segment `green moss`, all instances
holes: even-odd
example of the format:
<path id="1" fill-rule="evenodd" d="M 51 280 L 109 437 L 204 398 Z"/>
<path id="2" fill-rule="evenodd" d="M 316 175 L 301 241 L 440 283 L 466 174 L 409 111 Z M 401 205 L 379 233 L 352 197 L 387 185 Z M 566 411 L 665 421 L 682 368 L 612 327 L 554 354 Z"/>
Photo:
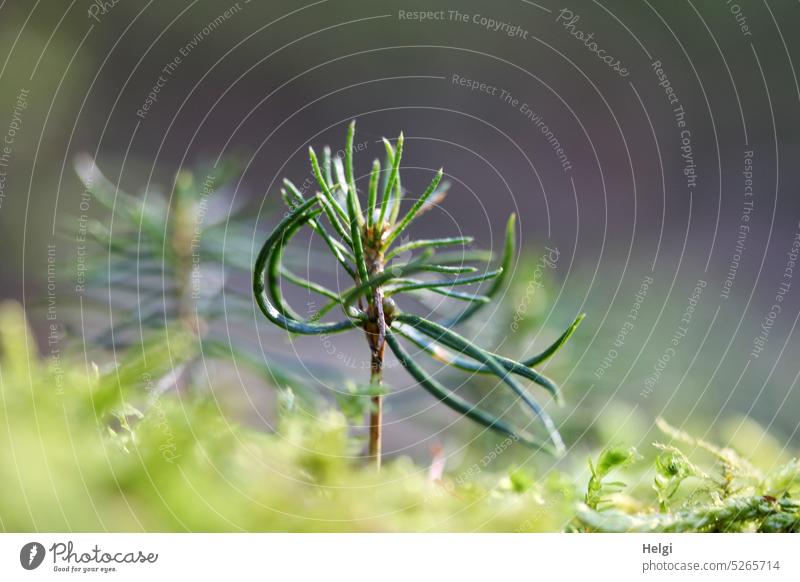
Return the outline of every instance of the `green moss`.
<path id="1" fill-rule="evenodd" d="M 164 357 L 143 357 L 167 348 L 165 337 L 153 336 L 142 349 L 119 354 L 119 368 L 87 365 L 84 360 L 46 360 L 38 356 L 20 307 L 7 304 L 0 309 L 0 456 L 0 528 L 6 531 L 566 531 L 799 531 L 800 463 L 777 456 L 770 465 L 754 466 L 743 453 L 691 437 L 661 422 L 665 441 L 638 453 L 623 445 L 601 450 L 588 478 L 566 458 L 557 471 L 521 463 L 506 472 L 500 460 L 474 463 L 475 471 L 451 467 L 439 476 L 403 457 L 389 460 L 379 474 L 365 465 L 342 412 L 330 410 L 311 418 L 283 397 L 280 420 L 272 433 L 241 426 L 224 414 L 212 397 L 189 393 L 154 393 L 145 377 L 162 378 L 168 365 Z M 508 452 L 511 461 L 516 443 L 509 443 Z"/>

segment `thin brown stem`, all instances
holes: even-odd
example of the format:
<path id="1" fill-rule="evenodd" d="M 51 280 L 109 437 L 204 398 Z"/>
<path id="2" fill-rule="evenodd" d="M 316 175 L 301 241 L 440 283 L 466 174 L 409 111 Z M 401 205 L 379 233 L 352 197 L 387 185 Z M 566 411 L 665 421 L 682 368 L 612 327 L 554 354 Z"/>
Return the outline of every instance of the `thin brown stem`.
<path id="1" fill-rule="evenodd" d="M 378 396 L 371 397 L 370 427 L 369 440 L 369 456 L 371 463 L 373 463 L 377 470 L 380 470 L 381 465 L 382 439 L 382 396 Z"/>
<path id="2" fill-rule="evenodd" d="M 387 324 L 383 306 L 384 299 L 382 287 L 375 287 L 367 311 L 369 315 L 365 330 L 371 353 L 370 376 L 371 386 L 379 392 L 382 381 L 385 347 L 385 338 Z M 368 454 L 376 469 L 380 471 L 382 447 L 382 409 L 383 399 L 380 394 L 374 394 L 371 398 L 369 429 L 369 441 Z M 370 278 L 383 271 L 383 258 L 381 253 L 370 254 L 370 260 L 368 265 Z"/>
<path id="3" fill-rule="evenodd" d="M 386 324 L 383 311 L 383 298 L 381 289 L 376 289 L 369 309 L 370 315 L 370 321 L 366 329 L 367 337 L 371 352 L 371 367 L 370 382 L 373 388 L 379 388 L 382 384 L 383 364 L 385 348 L 385 336 Z M 371 396 L 369 443 L 369 457 L 375 465 L 376 469 L 380 470 L 381 460 L 382 434 L 382 397 L 379 393 Z"/>

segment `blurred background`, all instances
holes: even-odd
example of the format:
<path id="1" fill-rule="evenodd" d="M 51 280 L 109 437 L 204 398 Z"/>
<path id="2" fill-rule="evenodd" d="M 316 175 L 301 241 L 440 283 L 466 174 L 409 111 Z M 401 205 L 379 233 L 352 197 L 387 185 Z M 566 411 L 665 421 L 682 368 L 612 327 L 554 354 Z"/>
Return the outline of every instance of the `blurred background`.
<path id="1" fill-rule="evenodd" d="M 797 445 L 800 289 L 798 278 L 800 95 L 794 64 L 800 57 L 796 34 L 800 5 L 791 2 L 575 1 L 563 6 L 550 0 L 450 3 L 323 0 L 315 2 L 194 0 L 189 2 L 10 0 L 0 3 L 0 185 L 0 294 L 23 304 L 44 354 L 89 353 L 91 361 L 110 362 L 117 346 L 136 344 L 141 321 L 162 328 L 174 306 L 165 299 L 175 269 L 143 239 L 158 235 L 137 212 L 125 214 L 119 192 L 129 192 L 149 221 L 178 214 L 182 189 L 202 193 L 207 169 L 220 161 L 231 166 L 203 200 L 219 228 L 203 240 L 201 289 L 212 290 L 203 309 L 214 311 L 220 346 L 248 347 L 253 358 L 290 372 L 295 383 L 333 403 L 351 379 L 366 381 L 367 346 L 357 333 L 332 339 L 286 337 L 253 311 L 246 268 L 278 218 L 282 177 L 301 185 L 309 178 L 307 145 L 342 147 L 347 121 L 358 119 L 356 165 L 361 176 L 382 153 L 379 138 L 405 132 L 404 187 L 417 194 L 441 165 L 452 185 L 447 200 L 415 224 L 418 236 L 475 234 L 477 245 L 499 250 L 508 214 L 517 213 L 521 241 L 512 288 L 467 331 L 508 355 L 529 355 L 555 338 L 581 312 L 588 316 L 571 343 L 545 370 L 563 385 L 567 405 L 552 412 L 573 447 L 602 429 L 609 440 L 631 423 L 646 433 L 660 414 L 674 424 L 734 436 L 746 426 L 734 419 L 749 415 L 788 446 Z M 427 459 L 437 442 L 454 451 L 477 431 L 419 389 L 390 362 L 385 453 Z M 197 383 L 236 419 L 271 431 L 279 403 L 271 380 L 239 368 L 235 361 L 206 366 Z M 119 280 L 149 260 L 155 264 L 149 296 Z M 84 181 L 102 173 L 112 186 L 107 207 L 88 194 Z M 332 281 L 334 268 L 314 258 L 311 265 Z M 137 260 L 123 267 L 109 241 Z M 107 331 L 127 322 L 134 335 Z M 300 309 L 309 298 L 299 293 L 289 298 Z M 101 237 L 84 241 L 88 222 Z M 301 262 L 312 245 L 296 251 Z M 479 380 L 464 388 L 481 391 Z"/>

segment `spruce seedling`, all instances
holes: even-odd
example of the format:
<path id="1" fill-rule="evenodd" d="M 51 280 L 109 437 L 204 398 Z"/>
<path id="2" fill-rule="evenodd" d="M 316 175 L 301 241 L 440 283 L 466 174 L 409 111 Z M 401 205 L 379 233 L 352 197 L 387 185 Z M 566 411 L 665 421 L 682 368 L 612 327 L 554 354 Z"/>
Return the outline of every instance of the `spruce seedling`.
<path id="1" fill-rule="evenodd" d="M 413 221 L 443 200 L 447 187 L 440 184 L 444 170 L 438 170 L 428 186 L 401 217 L 400 209 L 405 193 L 401 186 L 400 167 L 405 142 L 402 132 L 393 145 L 385 139 L 386 160 L 383 169 L 379 160 L 374 160 L 368 182 L 366 209 L 362 208 L 354 173 L 353 152 L 355 122 L 349 123 L 343 162 L 326 148 L 321 163 L 313 148 L 309 148 L 310 164 L 320 192 L 308 198 L 289 180 L 284 180 L 283 198 L 290 210 L 269 235 L 258 254 L 254 267 L 253 290 L 258 307 L 271 322 L 294 334 L 331 334 L 359 328 L 364 331 L 370 352 L 370 383 L 373 387 L 369 417 L 369 457 L 379 469 L 381 457 L 384 355 L 387 345 L 414 380 L 446 405 L 494 431 L 515 437 L 525 444 L 559 454 L 565 447 L 552 419 L 515 377 L 522 377 L 539 385 L 557 399 L 561 397 L 556 383 L 533 369 L 563 346 L 583 319 L 581 314 L 552 345 L 539 354 L 518 362 L 487 351 L 452 329 L 473 317 L 500 292 L 508 278 L 515 245 L 515 218 L 512 214 L 507 224 L 501 267 L 481 272 L 471 264 L 491 260 L 491 253 L 470 251 L 446 252 L 441 249 L 471 244 L 472 237 L 444 238 L 408 241 L 404 234 Z M 497 376 L 520 400 L 533 419 L 539 419 L 547 432 L 549 443 L 459 396 L 428 374 L 401 342 L 401 338 L 419 347 L 421 352 L 444 364 L 470 372 Z M 281 265 L 282 251 L 304 225 L 320 237 L 343 270 L 353 279 L 353 286 L 343 290 L 332 290 L 292 273 Z M 467 303 L 467 307 L 455 317 L 434 321 L 400 310 L 395 299 L 402 294 L 435 294 Z M 324 297 L 329 301 L 306 319 L 293 312 L 282 294 L 281 279 Z M 483 294 L 458 289 L 489 281 Z M 338 307 L 345 317 L 338 321 L 326 321 L 327 316 Z M 420 252 L 413 260 L 407 259 L 415 250 Z"/>

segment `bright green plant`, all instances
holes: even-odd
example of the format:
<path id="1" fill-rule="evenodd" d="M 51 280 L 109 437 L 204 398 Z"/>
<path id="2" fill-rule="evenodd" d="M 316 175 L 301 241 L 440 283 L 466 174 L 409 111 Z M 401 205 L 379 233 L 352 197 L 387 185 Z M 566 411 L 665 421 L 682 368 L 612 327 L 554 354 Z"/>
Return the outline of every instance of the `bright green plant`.
<path id="1" fill-rule="evenodd" d="M 614 503 L 610 497 L 620 492 L 625 487 L 625 483 L 619 481 L 609 482 L 605 479 L 611 472 L 632 463 L 637 457 L 636 449 L 632 448 L 612 447 L 603 448 L 596 463 L 589 460 L 589 465 L 591 476 L 589 481 L 585 500 L 587 506 L 593 509 L 602 509 Z"/>
<path id="2" fill-rule="evenodd" d="M 654 447 L 661 452 L 652 460 L 656 475 L 653 484 L 657 499 L 657 508 L 634 492 L 625 500 L 621 494 L 626 485 L 622 482 L 604 483 L 603 478 L 612 468 L 622 469 L 640 458 L 632 449 L 604 449 L 596 465 L 589 464 L 592 472 L 585 503 L 577 506 L 577 520 L 584 530 L 612 532 L 800 532 L 800 464 L 797 459 L 773 464 L 766 470 L 758 468 L 731 448 L 723 448 L 701 439 L 697 439 L 659 419 L 657 426 L 672 442 L 666 444 L 654 442 Z M 702 463 L 689 458 L 697 456 Z"/>
<path id="3" fill-rule="evenodd" d="M 653 487 L 658 497 L 660 511 L 664 512 L 668 511 L 671 499 L 675 496 L 684 480 L 692 476 L 706 476 L 703 472 L 692 463 L 681 450 L 676 447 L 655 443 L 655 447 L 662 451 L 655 460 L 656 475 L 654 479 Z"/>
<path id="4" fill-rule="evenodd" d="M 320 191 L 308 199 L 290 180 L 284 180 L 283 198 L 291 211 L 274 229 L 261 248 L 254 267 L 253 291 L 260 309 L 271 322 L 295 334 L 331 334 L 359 328 L 364 331 L 370 351 L 370 384 L 381 386 L 386 344 L 415 381 L 441 401 L 473 420 L 496 431 L 510 435 L 531 446 L 559 453 L 565 448 L 553 421 L 531 394 L 513 376 L 518 376 L 536 383 L 557 399 L 561 396 L 555 383 L 533 368 L 553 355 L 569 338 L 581 321 L 581 315 L 551 346 L 538 355 L 517 362 L 484 349 L 452 329 L 474 316 L 498 294 L 509 275 L 515 244 L 515 218 L 512 214 L 507 225 L 504 251 L 500 268 L 481 272 L 469 263 L 491 260 L 491 253 L 476 251 L 443 252 L 442 248 L 468 245 L 474 239 L 467 237 L 407 241 L 404 235 L 411 222 L 443 200 L 447 188 L 439 187 L 443 172 L 440 168 L 426 189 L 401 216 L 400 210 L 404 195 L 399 172 L 404 144 L 402 132 L 394 145 L 385 139 L 386 161 L 382 170 L 379 160 L 373 161 L 364 208 L 356 182 L 353 160 L 354 122 L 349 125 L 343 160 L 325 148 L 321 163 L 313 148 L 309 148 L 311 167 Z M 468 372 L 495 375 L 524 403 L 532 418 L 538 418 L 547 432 L 549 443 L 457 395 L 430 376 L 400 342 L 402 337 L 436 360 Z M 353 279 L 353 286 L 344 290 L 332 290 L 285 269 L 281 260 L 286 245 L 306 224 L 320 237 L 343 270 Z M 460 314 L 436 321 L 401 311 L 395 300 L 402 294 L 434 293 L 469 304 Z M 282 279 L 325 297 L 329 301 L 309 317 L 302 317 L 286 302 L 281 289 Z M 371 398 L 369 455 L 380 467 L 382 395 L 377 389 Z M 456 291 L 457 287 L 490 282 L 485 293 Z M 326 322 L 325 316 L 340 307 L 345 319 Z M 422 251 L 412 261 L 407 257 L 415 251 Z"/>

